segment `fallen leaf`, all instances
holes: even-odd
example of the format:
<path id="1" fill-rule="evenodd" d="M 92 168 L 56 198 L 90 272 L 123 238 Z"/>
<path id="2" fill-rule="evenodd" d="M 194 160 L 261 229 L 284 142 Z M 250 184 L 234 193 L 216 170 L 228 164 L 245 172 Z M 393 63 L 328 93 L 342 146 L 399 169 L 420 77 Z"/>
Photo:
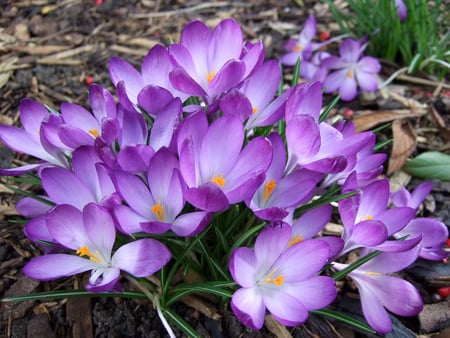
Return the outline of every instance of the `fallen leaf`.
<path id="1" fill-rule="evenodd" d="M 415 148 L 417 143 L 416 136 L 409 122 L 405 119 L 401 120 L 397 120 L 392 123 L 393 139 L 391 154 L 389 158 L 389 162 L 387 172 L 388 176 L 389 175 L 398 170 L 401 169 Z"/>
<path id="2" fill-rule="evenodd" d="M 372 129 L 378 125 L 384 123 L 406 118 L 420 116 L 420 114 L 415 114 L 408 110 L 391 110 L 387 111 L 379 111 L 375 112 L 371 111 L 358 111 L 355 118 L 353 120 L 355 127 L 358 132 L 364 131 Z"/>
<path id="3" fill-rule="evenodd" d="M 405 163 L 404 170 L 411 175 L 414 176 L 425 179 L 439 179 L 443 181 L 450 181 L 450 156 L 444 153 L 429 151 L 431 152 L 426 152 L 412 159 Z"/>

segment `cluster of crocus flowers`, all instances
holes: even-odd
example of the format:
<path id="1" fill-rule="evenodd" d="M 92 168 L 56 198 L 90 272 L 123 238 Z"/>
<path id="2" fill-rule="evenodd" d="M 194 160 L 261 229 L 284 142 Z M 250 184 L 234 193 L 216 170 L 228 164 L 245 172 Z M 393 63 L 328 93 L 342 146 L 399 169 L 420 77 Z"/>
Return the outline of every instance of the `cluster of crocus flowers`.
<path id="1" fill-rule="evenodd" d="M 392 293 L 406 283 L 388 275 L 410 265 L 417 257 L 438 260 L 445 257 L 444 244 L 448 235 L 447 226 L 436 220 L 415 217 L 418 207 L 429 190 L 428 186 L 412 193 L 402 190 L 391 194 L 387 179 L 379 179 L 385 155 L 375 153 L 375 136 L 372 132 L 356 133 L 351 122 L 333 124 L 321 118 L 322 84 L 317 81 L 295 85 L 276 96 L 282 74 L 275 61 L 264 61 L 263 43 L 245 42 L 239 25 L 233 19 L 225 19 L 212 30 L 200 21 L 191 22 L 181 33 L 181 41 L 168 47 L 157 45 L 149 51 L 139 72 L 123 59 L 114 56 L 110 63 L 110 75 L 117 92 L 118 103 L 110 92 L 94 83 L 89 87 L 90 110 L 72 103 L 61 104 L 61 112 L 51 111 L 37 102 L 25 98 L 20 105 L 22 128 L 0 125 L 0 138 L 8 147 L 40 159 L 36 164 L 1 170 L 1 175 L 19 175 L 35 171 L 42 184 L 44 195 L 21 199 L 16 208 L 29 220 L 24 229 L 32 241 L 45 244 L 46 254 L 31 260 L 24 268 L 25 275 L 40 280 L 50 280 L 91 270 L 88 291 L 121 291 L 120 276 L 149 277 L 171 262 L 171 241 L 160 242 L 165 234 L 182 239 L 202 233 L 214 219 L 236 205 L 266 226 L 256 237 L 253 247 L 240 247 L 228 253 L 230 277 L 238 287 L 229 303 L 235 314 L 246 326 L 255 329 L 263 327 L 266 309 L 282 324 L 292 326 L 304 323 L 310 310 L 318 310 L 332 304 L 337 294 L 335 282 L 325 271 L 345 269 L 342 261 L 347 253 L 356 249 L 368 253 L 377 249 L 384 254 L 349 274 L 360 289 L 364 312 L 370 325 L 381 332 L 389 332 L 389 319 L 383 307 L 402 315 L 416 315 L 421 309 L 421 301 L 408 283 L 409 294 L 401 298 L 408 310 L 398 311 L 398 302 L 375 292 L 384 279 L 395 281 Z M 344 230 L 341 236 L 323 236 L 321 232 L 332 216 L 333 206 L 325 202 L 314 207 L 314 201 L 339 187 L 350 196 L 339 201 L 335 216 L 341 218 Z M 315 49 L 308 46 L 313 32 L 307 32 L 303 42 L 305 51 Z M 395 259 L 395 253 L 407 257 L 401 265 Z M 377 296 L 381 301 L 372 305 Z"/>
<path id="2" fill-rule="evenodd" d="M 289 52 L 282 56 L 280 60 L 285 65 L 292 66 L 300 61 L 299 75 L 303 78 L 310 81 L 316 80 L 322 83 L 326 93 L 331 93 L 338 92 L 341 100 L 348 101 L 354 100 L 358 93 L 358 86 L 362 91 L 373 92 L 378 89 L 378 84 L 377 73 L 381 71 L 381 66 L 379 62 L 376 58 L 369 56 L 364 56 L 364 51 L 367 46 L 366 39 L 356 40 L 351 38 L 347 38 L 342 41 L 339 46 L 339 50 L 340 56 L 335 56 L 324 50 L 324 47 L 334 41 L 341 39 L 343 37 L 336 37 L 327 41 L 319 43 L 312 41 L 317 31 L 317 24 L 315 18 L 311 15 L 307 20 L 297 40 L 291 39 L 285 44 L 285 49 Z M 401 6 L 399 3 L 399 14 Z"/>

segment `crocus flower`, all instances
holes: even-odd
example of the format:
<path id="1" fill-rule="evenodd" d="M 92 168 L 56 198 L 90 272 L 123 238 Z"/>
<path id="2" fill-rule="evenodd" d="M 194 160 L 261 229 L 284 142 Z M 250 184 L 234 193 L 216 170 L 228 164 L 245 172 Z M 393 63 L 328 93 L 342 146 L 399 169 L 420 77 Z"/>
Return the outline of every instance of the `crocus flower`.
<path id="1" fill-rule="evenodd" d="M 386 240 L 391 236 L 403 229 L 414 216 L 414 209 L 407 207 L 388 208 L 389 198 L 389 183 L 387 179 L 383 179 L 374 182 L 362 188 L 357 194 L 345 199 L 339 201 L 338 208 L 344 227 L 342 238 L 345 242 L 343 253 L 359 247 L 369 247 L 384 251 L 398 252 L 407 250 L 417 245 L 421 241 L 421 236 L 406 239 L 401 241 L 391 240 Z M 352 173 L 347 179 L 342 190 L 343 193 L 354 191 L 356 184 L 356 174 Z"/>
<path id="2" fill-rule="evenodd" d="M 407 16 L 407 8 L 403 0 L 395 0 L 395 5 L 397 9 L 397 13 L 399 17 L 401 22 L 403 22 L 406 20 Z"/>
<path id="3" fill-rule="evenodd" d="M 180 171 L 187 186 L 184 196 L 188 202 L 200 209 L 213 212 L 227 209 L 230 204 L 238 203 L 249 199 L 264 181 L 265 173 L 272 160 L 272 151 L 270 142 L 266 138 L 260 137 L 253 138 L 243 149 L 244 137 L 244 128 L 239 118 L 234 115 L 226 115 L 217 119 L 209 127 L 205 113 L 200 112 L 188 117 L 180 128 L 178 135 L 178 148 L 180 163 Z"/>
<path id="4" fill-rule="evenodd" d="M 229 266 L 232 277 L 242 288 L 237 290 L 232 297 L 231 306 L 238 319 L 251 329 L 259 329 L 263 326 L 266 307 L 273 317 L 283 325 L 294 326 L 304 323 L 308 317 L 308 311 L 320 309 L 328 305 L 335 299 L 336 291 L 334 280 L 329 277 L 317 275 L 327 261 L 329 253 L 329 245 L 323 241 L 316 239 L 306 240 L 289 246 L 293 229 L 289 226 L 273 226 L 262 231 L 258 236 L 253 250 L 245 247 L 241 247 L 233 251 L 230 261 Z"/>
<path id="5" fill-rule="evenodd" d="M 112 255 L 113 247 L 116 235 L 113 217 L 105 209 L 95 204 L 88 204 L 82 212 L 74 207 L 67 205 L 59 205 L 49 213 L 46 219 L 48 229 L 55 241 L 74 253 L 67 253 L 49 254 L 34 258 L 24 267 L 23 271 L 28 277 L 40 280 L 51 280 L 91 270 L 91 275 L 86 289 L 92 293 L 116 290 L 121 269 L 122 270 L 136 277 L 147 277 L 161 269 L 171 258 L 170 252 L 162 243 L 149 238 L 137 240 L 119 247 Z"/>
<path id="6" fill-rule="evenodd" d="M 62 118 L 58 115 L 47 110 L 42 104 L 30 99 L 23 99 L 20 104 L 20 120 L 24 129 L 12 126 L 0 125 L 0 140 L 13 150 L 33 156 L 44 161 L 43 163 L 26 165 L 21 167 L 9 169 L 1 169 L 0 173 L 3 175 L 20 175 L 40 167 L 48 165 L 54 165 L 62 167 L 69 167 L 68 162 L 64 155 L 65 146 L 59 147 L 61 145 L 56 131 L 58 127 L 62 122 Z"/>
<path id="7" fill-rule="evenodd" d="M 322 178 L 322 174 L 301 169 L 297 170 L 285 175 L 286 163 L 286 153 L 282 138 L 276 133 L 271 133 L 268 138 L 272 144 L 273 154 L 273 159 L 266 173 L 266 177 L 264 182 L 258 189 L 250 201 L 247 201 L 247 205 L 260 218 L 272 221 L 281 220 L 288 215 L 287 209 L 297 206 L 309 200 L 315 190 L 317 182 Z"/>
<path id="8" fill-rule="evenodd" d="M 318 48 L 317 45 L 319 44 L 312 42 L 317 30 L 317 23 L 315 17 L 311 14 L 306 21 L 302 30 L 299 35 L 298 40 L 290 39 L 288 41 L 284 47 L 288 52 L 279 59 L 285 65 L 291 66 L 295 65 L 298 59 L 302 60 L 307 59 L 311 56 L 312 51 Z"/>
<path id="9" fill-rule="evenodd" d="M 359 267 L 348 274 L 352 279 L 359 290 L 363 312 L 366 319 L 370 326 L 380 333 L 387 333 L 392 331 L 392 322 L 386 309 L 393 313 L 402 316 L 413 316 L 418 314 L 423 308 L 423 302 L 419 293 L 412 284 L 391 274 L 401 270 L 409 266 L 416 260 L 418 253 L 418 247 L 407 251 L 395 253 L 382 253 Z M 333 267 L 340 271 L 349 265 L 337 263 L 333 263 Z"/>
<path id="10" fill-rule="evenodd" d="M 81 106 L 73 103 L 66 102 L 61 104 L 60 110 L 64 121 L 58 128 L 58 136 L 63 143 L 71 149 L 75 149 L 80 146 L 85 145 L 94 145 L 94 140 L 98 137 L 102 137 L 106 143 L 111 144 L 116 138 L 119 132 L 118 120 L 116 118 L 117 113 L 115 101 L 111 94 L 105 89 L 98 85 L 94 84 L 89 87 L 89 92 L 90 104 L 92 108 L 92 113 Z"/>
<path id="11" fill-rule="evenodd" d="M 378 90 L 378 81 L 376 75 L 381 69 L 379 61 L 375 58 L 368 56 L 362 56 L 365 46 L 361 41 L 357 41 L 353 39 L 346 39 L 339 45 L 340 57 L 330 56 L 322 61 L 322 65 L 331 71 L 324 80 L 323 85 L 326 89 L 326 93 L 331 93 L 338 90 L 341 100 L 348 101 L 353 100 L 357 94 L 357 86 L 366 91 L 372 92 Z"/>
<path id="12" fill-rule="evenodd" d="M 165 148 L 161 148 L 150 160 L 145 182 L 137 176 L 123 171 L 115 171 L 114 180 L 117 190 L 128 205 L 118 205 L 114 207 L 114 213 L 117 219 L 120 230 L 125 233 L 129 234 L 144 231 L 150 233 L 164 233 L 170 229 L 181 236 L 189 236 L 195 234 L 204 229 L 210 219 L 209 213 L 202 211 L 191 212 L 180 214 L 185 204 L 182 181 L 178 169 L 178 160 Z"/>
<path id="13" fill-rule="evenodd" d="M 212 31 L 203 23 L 199 21 L 193 21 L 186 26 L 181 33 L 180 43 L 170 45 L 169 54 L 175 67 L 170 74 L 170 80 L 175 89 L 192 96 L 202 97 L 208 105 L 212 104 L 219 96 L 238 84 L 251 73 L 260 60 L 260 53 L 253 53 L 247 52 L 243 58 L 243 37 L 242 30 L 234 19 L 224 19 Z"/>
<path id="14" fill-rule="evenodd" d="M 331 205 L 323 205 L 307 211 L 296 220 L 295 221 L 292 226 L 292 237 L 290 243 L 297 243 L 307 239 L 311 239 L 318 235 L 329 221 L 331 217 L 332 208 Z M 338 237 L 332 236 L 322 236 L 320 239 L 327 242 L 330 248 L 330 257 L 335 257 L 342 249 L 344 245 L 344 241 Z"/>
<path id="15" fill-rule="evenodd" d="M 345 135 L 326 122 L 318 123 L 322 99 L 321 86 L 320 82 L 313 82 L 299 85 L 292 91 L 286 103 L 286 136 L 288 151 L 288 171 L 299 166 L 314 171 L 322 173 L 330 173 L 334 174 L 343 171 L 347 165 L 347 157 L 352 156 L 362 149 L 371 136 L 369 132 L 355 134 L 353 135 Z"/>
<path id="16" fill-rule="evenodd" d="M 448 228 L 444 223 L 436 219 L 425 217 L 417 217 L 409 222 L 402 230 L 394 234 L 394 237 L 399 238 L 406 236 L 414 237 L 414 236 L 422 235 L 422 240 L 419 244 L 420 249 L 419 256 L 425 259 L 437 261 L 448 257 L 449 253 L 445 251 L 446 241 L 449 235 Z M 411 193 L 404 187 L 391 194 L 391 200 L 395 206 L 406 206 L 418 210 L 420 206 L 426 197 L 432 190 L 432 183 L 428 182 L 424 182 L 416 187 L 412 193 Z"/>

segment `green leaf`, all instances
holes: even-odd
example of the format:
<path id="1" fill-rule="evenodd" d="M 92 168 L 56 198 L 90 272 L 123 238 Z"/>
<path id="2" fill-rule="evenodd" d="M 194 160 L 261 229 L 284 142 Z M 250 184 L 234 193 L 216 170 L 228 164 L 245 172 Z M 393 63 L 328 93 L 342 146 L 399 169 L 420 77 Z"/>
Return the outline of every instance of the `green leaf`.
<path id="1" fill-rule="evenodd" d="M 431 151 L 430 152 L 426 152 L 406 162 L 403 169 L 409 174 L 423 179 L 438 179 L 444 181 L 450 181 L 450 156 L 444 153 Z"/>
<path id="2" fill-rule="evenodd" d="M 161 309 L 165 316 L 171 320 L 175 325 L 189 337 L 200 338 L 200 336 L 195 330 L 192 326 L 191 326 L 182 318 L 177 314 L 166 308 Z"/>
<path id="3" fill-rule="evenodd" d="M 224 281 L 220 281 L 216 282 L 194 283 L 187 283 L 179 284 L 169 290 L 166 298 L 167 300 L 166 306 L 167 306 L 173 303 L 177 300 L 189 294 L 202 292 L 211 294 L 222 297 L 228 298 L 232 298 L 233 292 L 232 292 L 224 288 L 235 286 L 235 282 Z"/>
<path id="4" fill-rule="evenodd" d="M 368 333 L 375 334 L 376 334 L 376 331 L 366 324 L 359 321 L 351 317 L 341 313 L 327 309 L 323 309 L 321 310 L 309 311 L 312 313 L 324 316 L 330 318 L 335 319 L 347 324 L 351 325 Z"/>
<path id="5" fill-rule="evenodd" d="M 58 291 L 53 291 L 37 293 L 23 295 L 13 296 L 1 299 L 1 302 L 13 302 L 31 300 L 44 300 L 57 299 L 72 298 L 95 297 L 111 297 L 128 298 L 130 299 L 135 298 L 144 299 L 148 299 L 145 294 L 139 292 L 131 291 L 125 291 L 121 293 L 94 293 L 83 290 L 62 290 Z"/>

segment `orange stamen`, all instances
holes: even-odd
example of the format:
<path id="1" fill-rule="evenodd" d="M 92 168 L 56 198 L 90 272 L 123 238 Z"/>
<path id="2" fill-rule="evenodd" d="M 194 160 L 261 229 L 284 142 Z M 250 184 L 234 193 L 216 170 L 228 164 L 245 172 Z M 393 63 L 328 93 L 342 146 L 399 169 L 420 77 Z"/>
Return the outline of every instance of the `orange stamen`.
<path id="1" fill-rule="evenodd" d="M 267 276 L 264 280 L 267 283 L 273 283 L 278 286 L 281 287 L 284 281 L 284 275 L 280 275 L 277 277 L 273 279 L 271 278 L 275 273 L 277 269 L 275 267 Z"/>
<path id="2" fill-rule="evenodd" d="M 274 179 L 269 180 L 271 181 L 266 182 L 264 186 L 263 197 L 263 201 L 267 201 L 270 197 L 273 191 L 276 187 L 276 183 Z"/>
<path id="3" fill-rule="evenodd" d="M 98 251 L 96 251 L 96 254 L 98 255 L 93 254 L 89 249 L 87 245 L 85 245 L 77 250 L 76 253 L 78 255 L 81 257 L 84 256 L 88 256 L 90 259 L 91 260 L 97 263 L 99 263 L 103 260 L 100 255 Z"/>
<path id="4" fill-rule="evenodd" d="M 99 133 L 97 129 L 92 129 L 88 130 L 89 135 L 90 134 L 96 138 L 99 136 Z"/>
<path id="5" fill-rule="evenodd" d="M 215 76 L 216 74 L 216 72 L 214 70 L 209 73 L 207 73 L 207 81 L 209 85 Z"/>
<path id="6" fill-rule="evenodd" d="M 223 187 L 225 184 L 225 180 L 222 175 L 221 173 L 220 175 L 212 177 L 210 181 L 216 183 L 218 186 Z"/>
<path id="7" fill-rule="evenodd" d="M 159 221 L 164 221 L 165 217 L 164 207 L 161 205 L 161 201 L 159 199 L 157 203 L 151 207 L 151 210 L 156 216 Z"/>

